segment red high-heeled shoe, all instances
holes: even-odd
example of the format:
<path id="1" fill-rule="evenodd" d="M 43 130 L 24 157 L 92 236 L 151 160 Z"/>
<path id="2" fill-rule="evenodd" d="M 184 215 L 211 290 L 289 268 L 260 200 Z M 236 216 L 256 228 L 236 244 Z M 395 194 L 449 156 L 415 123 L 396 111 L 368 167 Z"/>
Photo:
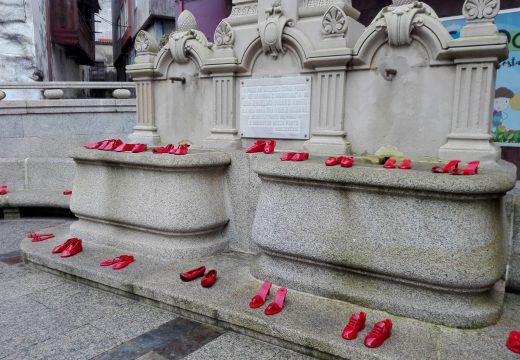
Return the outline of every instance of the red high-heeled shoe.
<path id="1" fill-rule="evenodd" d="M 75 255 L 82 251 L 82 240 L 81 240 L 77 238 L 73 238 L 71 243 L 61 252 L 61 257 L 70 257 Z"/>
<path id="2" fill-rule="evenodd" d="M 395 159 L 388 159 L 383 166 L 385 168 L 390 169 L 394 169 L 396 166 L 395 167 L 396 161 Z"/>
<path id="3" fill-rule="evenodd" d="M 265 148 L 266 144 L 266 141 L 264 140 L 257 140 L 253 145 L 246 150 L 246 153 L 252 153 L 263 152 Z"/>
<path id="4" fill-rule="evenodd" d="M 266 315 L 273 315 L 278 313 L 282 311 L 283 310 L 285 298 L 287 293 L 287 289 L 285 288 L 279 288 L 276 293 L 275 296 L 275 300 L 267 306 L 263 313 Z"/>
<path id="5" fill-rule="evenodd" d="M 125 260 L 129 258 L 133 258 L 133 256 L 129 255 L 121 255 L 113 259 L 109 260 L 102 261 L 100 264 L 100 266 L 110 266 L 116 264 Z"/>
<path id="6" fill-rule="evenodd" d="M 180 274 L 180 277 L 182 281 L 191 281 L 199 277 L 204 275 L 206 268 L 205 266 L 201 266 L 201 267 L 193 269 L 190 270 Z"/>
<path id="7" fill-rule="evenodd" d="M 293 152 L 288 152 L 283 154 L 282 153 L 281 159 L 280 157 L 281 161 L 288 161 L 292 160 L 292 158 L 297 154 Z"/>
<path id="8" fill-rule="evenodd" d="M 382 345 L 386 339 L 388 339 L 391 335 L 392 324 L 391 320 L 387 319 L 376 323 L 371 331 L 367 335 L 364 340 L 364 346 L 371 348 L 376 348 Z"/>
<path id="9" fill-rule="evenodd" d="M 520 355 L 520 331 L 511 331 L 509 335 L 508 339 L 506 343 L 506 347 L 511 351 L 515 353 L 519 353 Z"/>
<path id="10" fill-rule="evenodd" d="M 412 167 L 412 160 L 408 159 L 404 159 L 400 165 L 397 167 L 400 169 L 411 169 Z"/>
<path id="11" fill-rule="evenodd" d="M 460 163 L 460 160 L 451 160 L 450 162 L 443 167 L 439 166 L 436 166 L 432 167 L 432 172 L 437 173 L 449 173 L 454 169 L 458 168 L 458 164 Z"/>
<path id="12" fill-rule="evenodd" d="M 349 168 L 353 166 L 354 164 L 354 157 L 348 156 L 350 157 L 346 157 L 340 161 L 340 166 L 344 168 Z"/>
<path id="13" fill-rule="evenodd" d="M 464 169 L 458 168 L 453 169 L 451 172 L 452 175 L 474 175 L 478 173 L 478 166 L 480 162 L 481 161 L 470 161 Z"/>
<path id="14" fill-rule="evenodd" d="M 263 151 L 266 154 L 270 154 L 274 153 L 275 148 L 276 144 L 276 141 L 274 140 L 269 140 L 266 144 Z"/>
<path id="15" fill-rule="evenodd" d="M 365 326 L 366 315 L 363 311 L 359 313 L 351 315 L 349 321 L 344 329 L 342 333 L 342 337 L 347 340 L 352 340 L 356 338 L 359 331 L 363 330 Z"/>
<path id="16" fill-rule="evenodd" d="M 145 144 L 135 144 L 132 150 L 131 151 L 132 153 L 136 153 L 145 152 L 147 151 L 147 145 Z"/>
<path id="17" fill-rule="evenodd" d="M 291 159 L 291 161 L 303 161 L 308 160 L 309 156 L 309 153 L 305 152 L 299 152 L 301 153 L 296 153 Z"/>
<path id="18" fill-rule="evenodd" d="M 114 270 L 118 270 L 122 269 L 126 267 L 134 261 L 134 257 L 129 255 L 125 255 L 127 256 L 123 256 L 119 257 L 122 259 L 117 263 L 112 266 L 113 271 Z"/>
<path id="19" fill-rule="evenodd" d="M 210 270 L 201 280 L 201 283 L 202 287 L 208 288 L 213 286 L 217 279 L 217 271 L 213 269 L 214 270 Z"/>
<path id="20" fill-rule="evenodd" d="M 261 286 L 258 292 L 252 299 L 249 304 L 249 307 L 254 309 L 258 308 L 265 304 L 266 298 L 269 295 L 272 284 L 271 282 L 264 282 Z"/>
<path id="21" fill-rule="evenodd" d="M 8 193 L 8 189 L 6 184 L 2 184 L 0 188 L 0 195 L 6 195 Z"/>
<path id="22" fill-rule="evenodd" d="M 78 238 L 70 238 L 64 243 L 59 245 L 54 248 L 53 248 L 51 252 L 54 254 L 57 253 L 61 253 L 67 248 L 76 240 L 78 240 Z"/>
<path id="23" fill-rule="evenodd" d="M 339 156 L 337 157 L 330 157 L 326 159 L 325 164 L 327 166 L 335 166 L 341 163 L 341 161 L 345 158 L 347 157 L 343 156 Z"/>
<path id="24" fill-rule="evenodd" d="M 167 144 L 166 146 L 162 147 L 158 147 L 154 149 L 153 148 L 153 153 L 158 154 L 164 154 L 168 153 L 173 150 L 175 149 L 173 144 Z"/>
<path id="25" fill-rule="evenodd" d="M 188 144 L 179 144 L 178 148 L 170 151 L 170 154 L 181 155 L 185 155 L 188 153 L 190 145 Z"/>
<path id="26" fill-rule="evenodd" d="M 39 242 L 47 240 L 55 237 L 55 235 L 53 234 L 34 234 L 34 236 L 32 238 L 32 242 Z"/>

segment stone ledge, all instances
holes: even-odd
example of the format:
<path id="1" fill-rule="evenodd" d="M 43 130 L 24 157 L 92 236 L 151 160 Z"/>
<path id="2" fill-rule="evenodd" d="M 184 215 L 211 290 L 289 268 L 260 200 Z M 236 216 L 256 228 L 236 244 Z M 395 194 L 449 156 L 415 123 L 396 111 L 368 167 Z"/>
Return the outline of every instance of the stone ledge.
<path id="1" fill-rule="evenodd" d="M 83 252 L 72 258 L 65 258 L 49 253 L 52 248 L 67 238 L 68 226 L 61 226 L 53 229 L 44 229 L 58 234 L 56 238 L 38 243 L 31 243 L 29 239 L 23 239 L 21 247 L 25 261 L 58 274 L 111 291 L 136 298 L 177 312 L 184 316 L 215 324 L 295 350 L 323 358 L 366 359 L 436 359 L 440 358 L 461 359 L 516 359 L 516 355 L 508 351 L 504 345 L 508 333 L 520 320 L 520 313 L 514 309 L 520 305 L 520 296 L 512 295 L 507 296 L 505 313 L 498 325 L 478 330 L 460 330 L 395 316 L 343 302 L 289 290 L 284 311 L 272 317 L 263 316 L 262 309 L 250 310 L 247 304 L 261 284 L 249 275 L 249 266 L 252 256 L 238 253 L 227 253 L 203 259 L 185 260 L 167 263 L 140 256 L 126 270 L 118 271 L 99 267 L 99 261 L 121 255 L 116 248 L 94 246 L 85 241 Z M 362 339 L 375 322 L 389 317 L 394 323 L 393 336 L 379 349 L 369 349 L 363 346 Z M 203 289 L 198 281 L 184 283 L 178 279 L 178 273 L 201 264 L 219 270 L 219 280 L 212 289 Z M 359 311 L 367 312 L 367 327 L 355 341 L 345 341 L 339 336 L 350 314 Z M 273 298 L 276 286 L 272 291 L 269 301 Z"/>
<path id="2" fill-rule="evenodd" d="M 0 196 L 0 208 L 15 207 L 45 207 L 69 209 L 70 205 L 70 196 L 63 195 L 63 190 L 18 190 L 11 192 L 11 191 L 6 195 Z"/>

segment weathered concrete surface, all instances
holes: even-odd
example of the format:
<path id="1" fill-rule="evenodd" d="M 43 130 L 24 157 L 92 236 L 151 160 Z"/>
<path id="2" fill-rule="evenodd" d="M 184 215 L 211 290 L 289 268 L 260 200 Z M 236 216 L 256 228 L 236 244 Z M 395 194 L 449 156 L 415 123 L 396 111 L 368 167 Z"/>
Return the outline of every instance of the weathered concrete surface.
<path id="1" fill-rule="evenodd" d="M 328 299 L 290 289 L 287 296 L 286 307 L 282 313 L 268 318 L 263 313 L 263 308 L 255 310 L 248 308 L 249 299 L 256 293 L 261 282 L 248 275 L 251 256 L 237 253 L 229 253 L 201 259 L 184 260 L 173 263 L 159 263 L 155 260 L 139 256 L 134 264 L 121 272 L 108 271 L 98 266 L 99 261 L 117 254 L 118 250 L 95 245 L 84 239 L 85 251 L 73 257 L 65 259 L 50 253 L 50 249 L 67 238 L 68 227 L 54 228 L 59 237 L 40 243 L 33 243 L 23 239 L 22 248 L 25 259 L 31 263 L 85 281 L 108 286 L 111 291 L 125 291 L 153 301 L 159 305 L 174 309 L 181 315 L 223 326 L 276 344 L 320 357 L 338 357 L 349 359 L 438 359 L 439 353 L 456 354 L 449 359 L 467 359 L 467 354 L 458 352 L 462 348 L 468 348 L 473 359 L 489 359 L 490 351 L 486 348 L 492 349 L 496 359 L 514 359 L 516 355 L 508 351 L 504 346 L 508 333 L 520 320 L 520 312 L 515 310 L 520 302 L 520 296 L 510 294 L 506 296 L 505 314 L 498 324 L 481 330 L 457 330 L 412 319 L 394 316 L 384 312 L 361 307 L 341 301 Z M 363 346 L 362 339 L 374 323 L 389 317 L 394 323 L 393 335 L 380 349 L 368 349 Z M 184 283 L 178 277 L 178 273 L 202 264 L 218 270 L 219 278 L 215 286 L 207 290 L 201 287 L 199 281 Z M 345 341 L 340 336 L 350 313 L 364 311 L 368 314 L 367 327 L 356 341 Z M 457 336 L 458 341 L 454 343 L 450 334 Z M 277 289 L 275 284 L 271 294 Z"/>

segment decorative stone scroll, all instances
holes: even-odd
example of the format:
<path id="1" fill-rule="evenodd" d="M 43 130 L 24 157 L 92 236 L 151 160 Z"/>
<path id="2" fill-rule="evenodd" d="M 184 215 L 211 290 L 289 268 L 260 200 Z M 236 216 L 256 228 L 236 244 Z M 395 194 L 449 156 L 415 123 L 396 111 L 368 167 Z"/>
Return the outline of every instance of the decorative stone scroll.
<path id="1" fill-rule="evenodd" d="M 331 5 L 323 17 L 321 27 L 324 37 L 342 37 L 346 33 L 348 26 L 347 20 L 347 16 L 339 6 Z"/>
<path id="2" fill-rule="evenodd" d="M 282 34 L 285 26 L 293 26 L 293 20 L 286 18 L 283 14 L 283 9 L 280 0 L 274 0 L 271 7 L 265 10 L 269 17 L 265 21 L 258 23 L 258 28 L 263 48 L 265 53 L 276 58 L 280 53 L 284 54 L 285 52 L 282 41 Z"/>
<path id="3" fill-rule="evenodd" d="M 234 31 L 229 23 L 224 20 L 222 20 L 217 27 L 214 34 L 214 43 L 219 47 L 230 47 L 234 44 L 235 38 Z"/>
<path id="4" fill-rule="evenodd" d="M 466 0 L 463 7 L 463 14 L 466 20 L 472 20 L 493 19 L 496 17 L 500 9 L 500 0 Z"/>

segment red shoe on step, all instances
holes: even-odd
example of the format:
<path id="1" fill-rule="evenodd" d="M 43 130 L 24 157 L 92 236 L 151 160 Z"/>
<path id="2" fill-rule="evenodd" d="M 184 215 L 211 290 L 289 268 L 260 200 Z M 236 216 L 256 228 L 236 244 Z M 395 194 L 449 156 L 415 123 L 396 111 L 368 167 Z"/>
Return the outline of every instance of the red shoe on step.
<path id="1" fill-rule="evenodd" d="M 373 328 L 370 332 L 365 338 L 364 343 L 365 346 L 371 348 L 376 348 L 382 345 L 386 339 L 388 339 L 391 335 L 392 324 L 391 320 L 387 319 L 376 323 Z"/>
<path id="2" fill-rule="evenodd" d="M 275 300 L 267 306 L 263 313 L 266 315 L 274 315 L 282 311 L 284 306 L 285 298 L 287 293 L 287 289 L 285 288 L 279 288 L 276 293 L 275 296 Z"/>
<path id="3" fill-rule="evenodd" d="M 276 141 L 274 140 L 269 140 L 266 144 L 263 151 L 266 154 L 270 154 L 274 153 L 275 148 L 276 144 Z"/>
<path id="4" fill-rule="evenodd" d="M 191 281 L 199 277 L 204 275 L 206 269 L 205 265 L 195 269 L 190 270 L 180 274 L 180 277 L 182 281 Z"/>
<path id="5" fill-rule="evenodd" d="M 215 283 L 217 279 L 217 271 L 213 269 L 214 270 L 211 270 L 202 278 L 201 283 L 202 287 L 208 288 L 213 286 Z"/>
<path id="6" fill-rule="evenodd" d="M 258 292 L 252 299 L 249 304 L 249 307 L 254 309 L 257 308 L 261 307 L 266 301 L 266 297 L 269 295 L 272 284 L 271 282 L 264 282 L 261 286 Z"/>
<path id="7" fill-rule="evenodd" d="M 363 330 L 365 326 L 366 315 L 363 311 L 359 313 L 351 315 L 348 323 L 344 329 L 342 333 L 342 337 L 347 340 L 352 340 L 356 338 L 359 331 Z"/>
<path id="8" fill-rule="evenodd" d="M 264 140 L 257 140 L 253 145 L 246 150 L 246 153 L 254 153 L 263 152 L 265 148 L 266 144 L 266 141 Z"/>

